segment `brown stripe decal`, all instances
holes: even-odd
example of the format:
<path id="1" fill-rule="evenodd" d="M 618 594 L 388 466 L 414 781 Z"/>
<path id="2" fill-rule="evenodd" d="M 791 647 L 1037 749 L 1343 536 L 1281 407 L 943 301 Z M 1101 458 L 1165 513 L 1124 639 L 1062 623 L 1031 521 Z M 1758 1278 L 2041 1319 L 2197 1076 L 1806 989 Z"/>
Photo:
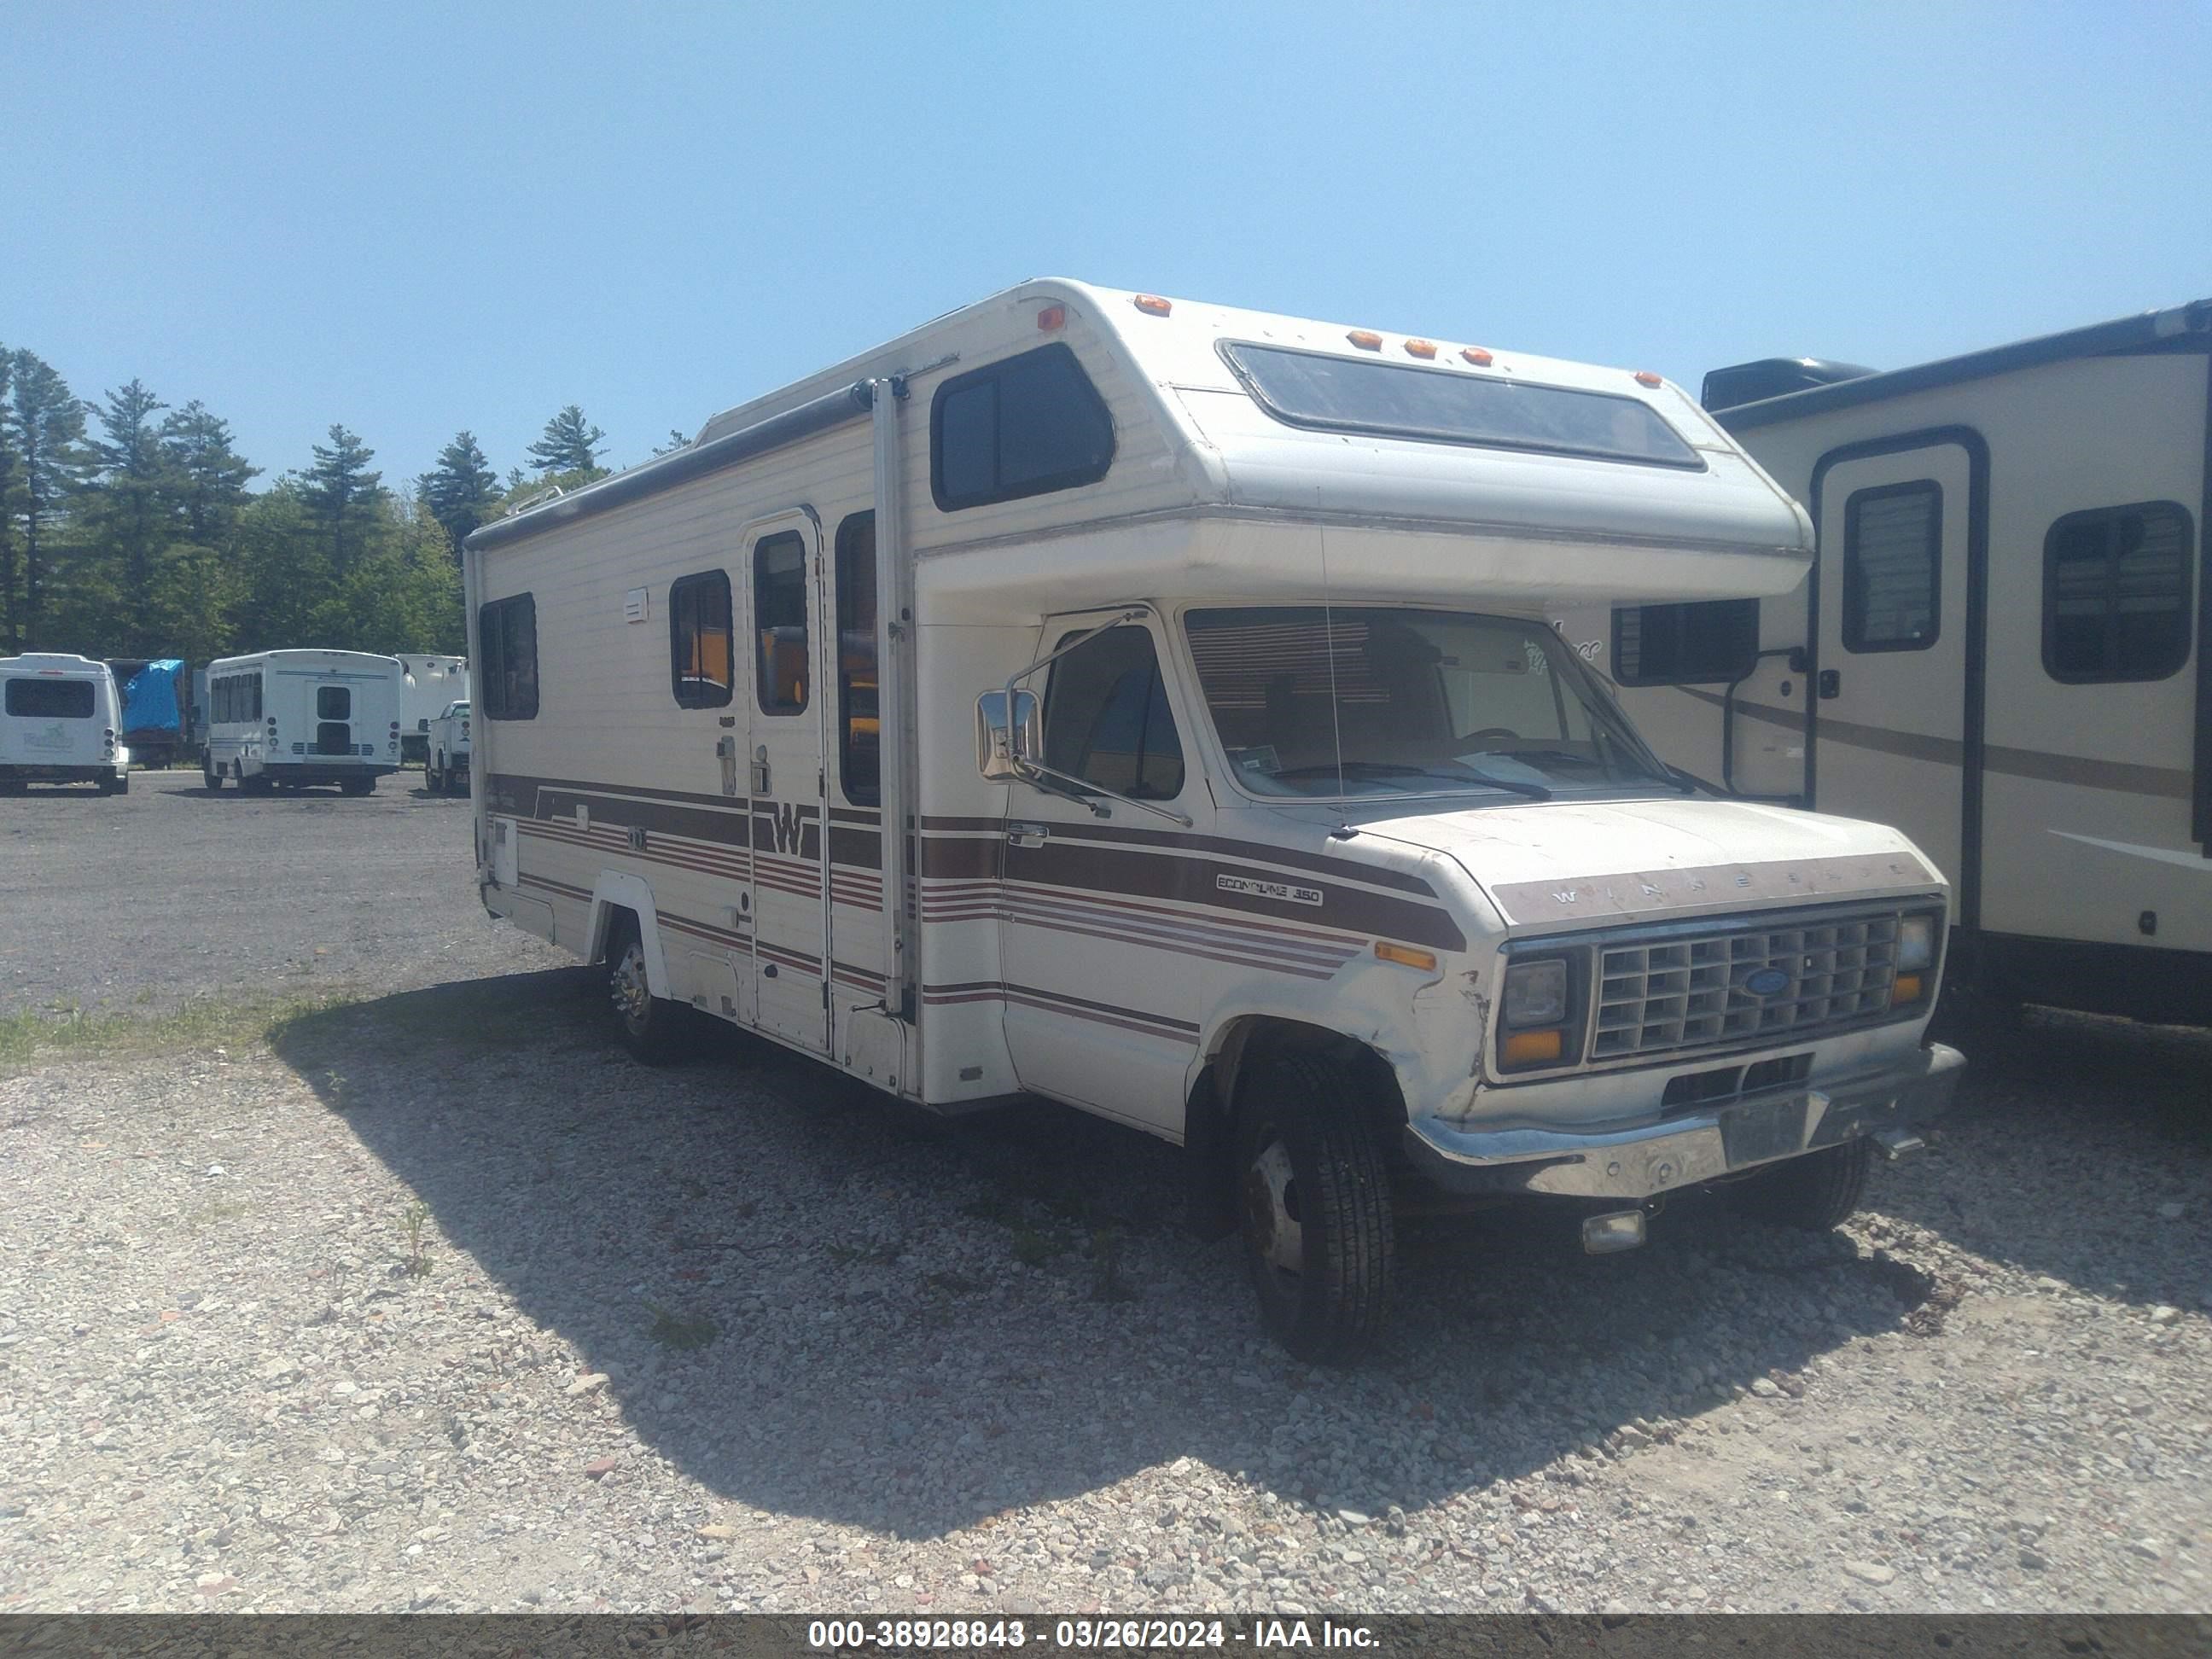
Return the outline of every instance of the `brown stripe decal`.
<path id="1" fill-rule="evenodd" d="M 1990 744 L 1984 748 L 1985 771 L 2036 781 L 2133 794 L 2185 800 L 2191 798 L 2191 775 L 2184 770 Z M 1949 768 L 1964 764 L 1964 741 L 1838 720 L 1823 713 L 1818 725 L 1819 739 Z M 1737 700 L 1734 708 L 1742 717 L 1792 731 L 1802 731 L 1802 713 Z M 1692 687 L 1672 688 L 1717 708 L 1725 705 L 1723 696 Z"/>
<path id="2" fill-rule="evenodd" d="M 941 1006 L 987 1001 L 1002 1001 L 1041 1009 L 1195 1046 L 1199 1026 L 1189 1022 L 1003 981 L 976 981 L 926 987 L 921 996 L 925 1004 Z"/>
<path id="3" fill-rule="evenodd" d="M 1345 859 L 1306 854 L 1261 842 L 1176 832 L 1090 824 L 1054 825 L 1054 834 L 1091 842 L 1117 843 L 1197 853 L 1209 853 L 1255 863 L 1308 871 L 1433 898 L 1433 889 L 1421 878 Z M 997 819 L 931 817 L 922 819 L 925 832 L 1005 835 L 1006 823 Z"/>

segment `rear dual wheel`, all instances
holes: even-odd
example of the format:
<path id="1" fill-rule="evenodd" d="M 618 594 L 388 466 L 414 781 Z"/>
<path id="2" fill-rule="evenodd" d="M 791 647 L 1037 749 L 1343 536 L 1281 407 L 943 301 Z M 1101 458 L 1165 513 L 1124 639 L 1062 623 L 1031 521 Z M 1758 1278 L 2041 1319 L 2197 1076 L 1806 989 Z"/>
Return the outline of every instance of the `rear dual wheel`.
<path id="1" fill-rule="evenodd" d="M 689 1010 L 673 1000 L 655 996 L 651 990 L 646 954 L 635 920 L 624 911 L 611 924 L 606 945 L 607 985 L 619 1036 L 634 1058 L 647 1065 L 665 1065 L 681 1058 L 687 1049 Z"/>

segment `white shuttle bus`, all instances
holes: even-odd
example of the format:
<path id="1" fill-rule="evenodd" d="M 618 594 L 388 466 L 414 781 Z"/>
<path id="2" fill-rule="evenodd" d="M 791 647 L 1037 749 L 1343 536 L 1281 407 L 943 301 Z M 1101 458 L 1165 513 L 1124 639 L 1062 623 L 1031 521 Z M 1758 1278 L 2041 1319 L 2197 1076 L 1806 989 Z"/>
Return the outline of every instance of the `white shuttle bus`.
<path id="1" fill-rule="evenodd" d="M 210 665 L 208 734 L 203 778 L 210 791 L 232 780 L 246 793 L 333 783 L 348 794 L 368 794 L 378 778 L 399 769 L 401 664 L 392 657 L 346 651 L 289 649 L 219 659 Z"/>
<path id="2" fill-rule="evenodd" d="M 1264 1322 L 1297 1355 L 1348 1359 L 1381 1328 L 1391 1298 L 1394 1190 L 1572 1206 L 1593 1251 L 1639 1243 L 1649 1208 L 1674 1188 L 1713 1184 L 1778 1220 L 1826 1228 L 1854 1207 L 1873 1152 L 1902 1152 L 1954 1084 L 1960 1056 L 1923 1038 L 1938 984 L 1949 890 L 1930 860 L 1891 829 L 1704 795 L 1654 755 L 1546 618 L 1566 601 L 1681 600 L 1796 586 L 1812 548 L 1808 519 L 1688 398 L 1654 376 L 1051 280 L 1014 289 L 708 422 L 690 447 L 478 530 L 467 542 L 478 884 L 489 910 L 605 967 L 619 1031 L 650 1059 L 701 1014 L 755 1030 L 913 1103 L 947 1112 L 1048 1097 L 1182 1144 L 1198 1228 L 1242 1234 Z"/>
<path id="3" fill-rule="evenodd" d="M 128 793 L 130 752 L 120 738 L 120 700 L 112 672 L 106 663 L 72 654 L 36 653 L 0 659 L 0 793 L 20 793 L 29 781 L 93 782 L 102 794 Z"/>
<path id="4" fill-rule="evenodd" d="M 1708 374 L 1704 401 L 1755 460 L 1809 507 L 1817 532 L 1814 568 L 1788 592 L 1691 603 L 1593 607 L 1563 618 L 1566 632 L 1620 684 L 1623 705 L 1668 757 L 1743 798 L 1777 800 L 1899 824 L 1957 884 L 1954 973 L 1986 1007 L 2033 1002 L 2151 1019 L 2212 1024 L 2212 566 L 2203 539 L 2212 509 L 2212 300 L 1884 373 L 1798 358 L 1742 364 Z"/>

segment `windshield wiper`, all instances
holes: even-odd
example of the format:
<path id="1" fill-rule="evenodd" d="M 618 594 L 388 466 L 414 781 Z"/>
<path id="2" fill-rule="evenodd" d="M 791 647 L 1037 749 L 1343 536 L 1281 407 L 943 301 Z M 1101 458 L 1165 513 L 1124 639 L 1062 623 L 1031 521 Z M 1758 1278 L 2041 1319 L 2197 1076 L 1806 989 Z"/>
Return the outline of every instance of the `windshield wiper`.
<path id="1" fill-rule="evenodd" d="M 1346 761 L 1340 763 L 1320 763 L 1266 775 L 1278 780 L 1341 773 L 1370 776 L 1378 775 L 1430 778 L 1456 784 L 1474 782 L 1535 799 L 1550 799 L 1553 792 L 1541 785 L 1501 778 L 1468 768 L 1458 772 L 1448 773 L 1415 765 L 1362 761 Z"/>

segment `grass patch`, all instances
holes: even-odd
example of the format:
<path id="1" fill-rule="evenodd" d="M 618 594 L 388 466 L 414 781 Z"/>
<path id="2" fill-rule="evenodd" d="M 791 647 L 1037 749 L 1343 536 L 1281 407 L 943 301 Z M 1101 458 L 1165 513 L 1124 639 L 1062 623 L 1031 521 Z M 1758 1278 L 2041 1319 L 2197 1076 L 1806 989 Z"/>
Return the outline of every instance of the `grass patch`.
<path id="1" fill-rule="evenodd" d="M 167 1013 L 151 1016 L 126 1012 L 88 1012 L 74 1008 L 57 1012 L 27 1012 L 0 1018 L 0 1076 L 15 1073 L 46 1058 L 94 1058 L 173 1054 L 218 1048 L 251 1050 L 273 1047 L 299 1022 L 323 1015 L 340 1000 L 330 994 L 238 1001 L 195 1000 Z"/>
<path id="2" fill-rule="evenodd" d="M 649 1300 L 645 1305 L 653 1316 L 647 1334 L 655 1342 L 664 1347 L 691 1351 L 713 1343 L 721 1333 L 713 1318 L 703 1315 L 693 1316 L 681 1316 Z"/>

